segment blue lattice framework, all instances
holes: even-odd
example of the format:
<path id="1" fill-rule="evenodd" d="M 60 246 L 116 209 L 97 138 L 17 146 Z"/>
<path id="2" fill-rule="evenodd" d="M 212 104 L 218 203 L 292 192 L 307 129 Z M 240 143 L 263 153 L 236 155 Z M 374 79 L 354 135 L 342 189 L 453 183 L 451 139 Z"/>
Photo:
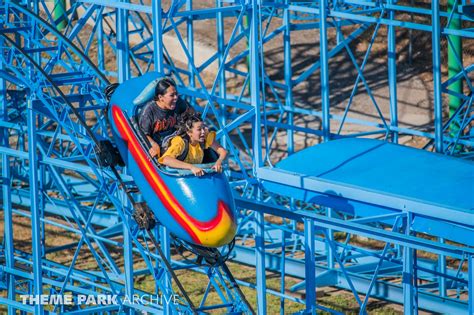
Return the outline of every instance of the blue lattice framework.
<path id="1" fill-rule="evenodd" d="M 175 76 L 181 95 L 185 95 L 219 131 L 220 140 L 231 152 L 229 176 L 241 211 L 240 236 L 234 260 L 255 266 L 256 283 L 240 283 L 257 289 L 258 313 L 265 314 L 270 293 L 285 301 L 300 303 L 305 311 L 327 310 L 316 300 L 316 287 L 333 286 L 349 290 L 365 314 L 369 296 L 402 303 L 407 314 L 417 312 L 418 308 L 447 313 L 473 312 L 473 207 L 457 222 L 446 208 L 420 214 L 417 210 L 427 206 L 423 200 L 396 200 L 358 188 L 322 184 L 312 177 L 290 174 L 272 164 L 280 159 L 282 149 L 289 156 L 298 150 L 299 139 L 315 139 L 319 143 L 346 137 L 375 137 L 396 143 L 409 136 L 425 138 L 424 148 L 472 159 L 473 134 L 472 130 L 473 70 L 471 53 L 455 56 L 462 70 L 448 80 L 442 73 L 444 41 L 451 46 L 450 36 L 461 36 L 465 47 L 471 47 L 474 35 L 471 3 L 458 0 L 450 13 L 437 1 L 413 4 L 400 1 L 328 1 L 304 2 L 218 1 L 209 5 L 191 1 L 151 2 L 151 6 L 141 2 L 86 0 L 69 2 L 64 16 L 52 16 L 53 6 L 61 2 L 23 1 L 23 6 L 4 1 L 1 9 L 1 22 L 2 142 L 2 182 L 5 231 L 2 276 L 6 297 L 0 300 L 13 309 L 39 312 L 43 310 L 15 302 L 19 294 L 70 290 L 76 294 L 104 292 L 133 294 L 134 273 L 149 272 L 156 280 L 156 292 L 171 293 L 168 278 L 155 264 L 160 264 L 157 256 L 139 241 L 147 238 L 139 233 L 130 218 L 131 209 L 109 168 L 100 166 L 96 158 L 97 142 L 108 137 L 103 112 L 105 103 L 102 91 L 109 79 L 120 82 L 152 70 Z M 433 122 L 424 126 L 399 125 L 398 114 L 403 108 L 397 97 L 400 70 L 397 32 L 407 30 L 427 35 L 431 41 Z M 367 211 L 350 215 L 335 206 L 309 201 L 296 192 L 285 198 L 284 194 L 294 188 L 309 194 L 327 192 L 330 187 L 348 194 Z M 31 218 L 33 253 L 26 253 L 15 248 L 13 215 Z M 354 84 L 343 97 L 343 106 L 334 106 L 339 78 L 334 68 L 343 63 L 354 73 Z M 54 248 L 46 248 L 48 225 L 79 235 L 80 242 Z M 383 39 L 388 43 L 386 52 L 376 58 L 385 58 L 388 67 L 382 81 L 368 78 L 367 69 L 374 65 L 374 48 Z M 301 65 L 295 40 L 309 30 L 317 40 L 312 55 Z M 217 35 L 210 55 L 204 55 L 195 38 L 203 28 Z M 86 244 L 97 262 L 93 272 L 74 268 Z M 47 260 L 47 253 L 60 254 L 69 247 L 76 250 L 70 267 Z M 355 97 L 367 94 L 372 115 L 353 117 Z M 455 95 L 463 101 L 451 119 L 443 113 L 445 95 Z M 131 308 L 162 312 L 162 305 L 121 305 L 95 308 L 94 312 Z M 281 273 L 281 290 L 268 289 L 266 285 L 265 269 Z M 306 82 L 320 82 L 311 93 L 313 102 L 296 101 Z M 117 268 L 117 259 L 108 250 L 111 245 L 125 252 L 125 269 Z M 285 183 L 279 195 L 263 189 L 260 183 Z M 133 270 L 132 253 L 138 253 L 147 266 L 146 270 Z M 374 88 L 386 85 L 388 104 L 384 108 Z M 306 279 L 289 289 L 284 275 Z M 449 89 L 458 80 L 465 84 L 462 95 Z M 223 303 L 240 304 L 236 295 L 222 296 Z M 454 18 L 463 20 L 463 29 L 448 28 Z M 304 300 L 287 293 L 288 289 L 306 292 Z M 179 312 L 190 311 L 184 302 L 176 308 L 163 311 Z M 211 270 L 209 279 L 223 279 L 218 270 Z M 169 239 L 163 231 L 161 244 L 169 250 Z M 448 129 L 454 121 L 460 128 L 456 135 Z M 66 20 L 61 36 L 54 28 Z M 133 180 L 122 174 L 128 186 L 133 187 Z M 173 261 L 176 268 L 183 268 L 183 262 Z M 363 54 L 355 47 L 364 42 Z M 282 219 L 268 220 L 267 213 Z M 63 218 L 59 224 L 50 214 Z M 273 59 L 276 50 L 283 58 Z M 47 23 L 36 17 L 41 12 Z M 122 236 L 123 242 L 112 237 Z"/>

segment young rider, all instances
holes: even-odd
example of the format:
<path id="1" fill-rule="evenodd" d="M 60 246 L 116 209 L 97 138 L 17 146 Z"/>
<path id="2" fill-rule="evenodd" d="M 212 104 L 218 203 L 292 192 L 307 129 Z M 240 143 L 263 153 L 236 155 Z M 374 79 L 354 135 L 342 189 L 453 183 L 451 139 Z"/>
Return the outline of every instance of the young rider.
<path id="1" fill-rule="evenodd" d="M 204 175 L 204 170 L 194 165 L 203 163 L 204 151 L 209 148 L 213 149 L 219 156 L 212 168 L 218 172 L 222 172 L 222 163 L 227 155 L 227 151 L 220 144 L 215 141 L 215 132 L 209 132 L 200 117 L 195 113 L 185 112 L 180 119 L 177 135 L 170 140 L 170 144 L 165 153 L 159 158 L 159 162 L 170 167 L 191 170 L 194 175 L 199 176 Z"/>

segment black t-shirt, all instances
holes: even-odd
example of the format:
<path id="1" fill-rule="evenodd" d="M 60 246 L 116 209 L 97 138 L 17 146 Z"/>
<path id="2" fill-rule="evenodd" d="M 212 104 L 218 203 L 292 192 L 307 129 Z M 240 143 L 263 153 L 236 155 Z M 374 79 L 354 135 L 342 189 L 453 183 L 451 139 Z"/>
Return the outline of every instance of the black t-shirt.
<path id="1" fill-rule="evenodd" d="M 161 148 L 163 138 L 172 134 L 175 130 L 175 126 L 177 122 L 178 116 L 185 112 L 189 107 L 186 101 L 179 98 L 177 102 L 174 110 L 164 110 L 159 107 L 154 100 L 149 101 L 144 107 L 139 118 L 139 127 L 144 134 L 150 136 Z"/>

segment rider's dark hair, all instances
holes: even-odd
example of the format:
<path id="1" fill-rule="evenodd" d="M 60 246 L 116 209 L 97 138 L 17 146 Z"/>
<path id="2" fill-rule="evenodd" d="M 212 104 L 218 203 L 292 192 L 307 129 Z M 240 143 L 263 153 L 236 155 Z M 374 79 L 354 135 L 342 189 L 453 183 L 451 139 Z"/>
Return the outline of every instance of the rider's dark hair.
<path id="1" fill-rule="evenodd" d="M 180 116 L 177 124 L 178 126 L 178 132 L 176 132 L 180 135 L 185 135 L 188 133 L 187 132 L 191 131 L 195 122 L 201 122 L 203 121 L 201 117 L 196 112 L 192 112 L 186 111 Z"/>
<path id="2" fill-rule="evenodd" d="M 158 100 L 158 99 L 160 95 L 163 96 L 166 92 L 167 89 L 171 86 L 172 86 L 175 88 L 176 88 L 176 84 L 172 79 L 168 77 L 164 77 L 157 83 L 155 88 L 154 99 L 155 101 Z"/>

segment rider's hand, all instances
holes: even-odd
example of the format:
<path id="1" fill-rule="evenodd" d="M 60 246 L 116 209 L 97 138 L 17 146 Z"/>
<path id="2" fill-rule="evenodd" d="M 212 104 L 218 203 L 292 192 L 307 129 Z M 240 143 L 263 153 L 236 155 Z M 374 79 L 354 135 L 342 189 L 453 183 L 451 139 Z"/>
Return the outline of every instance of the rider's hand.
<path id="1" fill-rule="evenodd" d="M 191 170 L 192 173 L 196 176 L 200 176 L 204 175 L 204 170 L 201 168 L 197 167 L 193 165 L 192 165 L 190 170 Z"/>
<path id="2" fill-rule="evenodd" d="M 156 156 L 159 156 L 160 154 L 160 148 L 157 143 L 153 143 L 149 151 L 149 155 L 150 154 L 152 158 Z"/>
<path id="3" fill-rule="evenodd" d="M 217 172 L 221 173 L 222 171 L 222 162 L 221 160 L 217 160 L 215 164 L 212 167 L 212 169 L 216 171 Z"/>

